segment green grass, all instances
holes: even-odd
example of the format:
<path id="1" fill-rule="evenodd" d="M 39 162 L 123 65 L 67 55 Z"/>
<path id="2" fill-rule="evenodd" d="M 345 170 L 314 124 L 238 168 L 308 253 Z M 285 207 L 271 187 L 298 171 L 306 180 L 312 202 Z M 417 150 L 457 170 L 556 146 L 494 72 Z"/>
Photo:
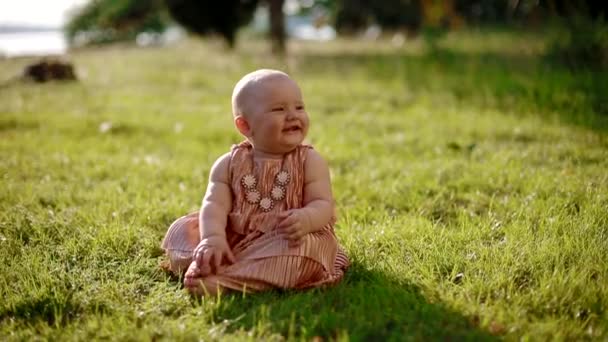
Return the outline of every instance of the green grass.
<path id="1" fill-rule="evenodd" d="M 542 58 L 546 44 L 542 36 L 512 32 L 467 32 L 445 36 L 436 51 L 427 52 L 417 40 L 395 48 L 388 39 L 380 42 L 337 41 L 326 45 L 294 43 L 290 59 L 279 62 L 266 54 L 265 44 L 245 41 L 234 54 L 222 50 L 213 42 L 185 42 L 169 48 L 114 47 L 79 51 L 72 55 L 81 82 L 43 85 L 13 82 L 0 90 L 0 340 L 85 340 L 218 339 L 325 340 L 532 339 L 584 340 L 608 338 L 608 144 L 607 73 L 568 70 Z M 258 67 L 286 68 L 301 83 L 312 121 L 309 140 L 329 161 L 340 216 L 336 231 L 353 264 L 342 283 L 335 288 L 305 292 L 279 292 L 198 300 L 188 297 L 178 281 L 159 271 L 160 242 L 171 220 L 198 207 L 212 161 L 240 139 L 231 123 L 230 98 L 232 87 L 241 75 Z M 0 60 L 0 80 L 14 76 L 30 59 Z"/>

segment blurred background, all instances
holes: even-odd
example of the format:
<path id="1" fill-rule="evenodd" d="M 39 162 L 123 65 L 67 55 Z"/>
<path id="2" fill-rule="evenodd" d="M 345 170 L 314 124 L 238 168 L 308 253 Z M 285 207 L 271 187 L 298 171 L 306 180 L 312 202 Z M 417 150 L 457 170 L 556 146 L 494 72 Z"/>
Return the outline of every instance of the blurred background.
<path id="1" fill-rule="evenodd" d="M 258 38 L 268 39 L 270 51 L 278 55 L 287 53 L 286 43 L 289 39 L 322 42 L 332 41 L 339 37 L 373 40 L 388 38 L 385 42 L 398 46 L 421 40 L 426 47 L 435 48 L 446 33 L 471 28 L 504 28 L 547 33 L 547 27 L 552 27 L 549 47 L 545 52 L 570 65 L 579 66 L 606 67 L 608 59 L 608 30 L 605 23 L 607 4 L 600 1 L 568 0 L 395 0 L 373 1 L 351 0 L 243 0 L 217 1 L 175 0 L 94 0 L 15 1 L 3 0 L 0 4 L 0 56 L 65 54 L 68 49 L 119 42 L 128 42 L 139 46 L 168 45 L 191 36 L 221 37 L 228 49 L 238 49 L 239 40 Z"/>

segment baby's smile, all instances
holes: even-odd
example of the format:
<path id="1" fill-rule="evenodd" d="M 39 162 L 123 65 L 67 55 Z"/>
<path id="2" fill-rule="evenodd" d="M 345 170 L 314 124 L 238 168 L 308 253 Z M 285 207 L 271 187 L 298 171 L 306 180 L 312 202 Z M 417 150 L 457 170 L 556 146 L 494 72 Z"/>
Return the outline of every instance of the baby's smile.
<path id="1" fill-rule="evenodd" d="M 294 125 L 290 125 L 282 130 L 282 131 L 286 133 L 299 132 L 302 130 L 300 124 L 292 124 Z"/>

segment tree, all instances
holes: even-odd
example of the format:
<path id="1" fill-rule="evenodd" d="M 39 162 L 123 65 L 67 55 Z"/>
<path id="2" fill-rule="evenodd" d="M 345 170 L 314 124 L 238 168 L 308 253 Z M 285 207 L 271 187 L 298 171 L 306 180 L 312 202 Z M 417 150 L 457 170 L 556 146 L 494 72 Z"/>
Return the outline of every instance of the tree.
<path id="1" fill-rule="evenodd" d="M 259 3 L 263 2 L 268 5 L 270 16 L 270 29 L 269 36 L 272 42 L 272 49 L 274 53 L 281 54 L 285 53 L 286 40 L 285 25 L 283 10 L 284 0 L 225 0 L 219 1 L 199 0 L 91 0 L 88 4 L 74 13 L 66 28 L 66 32 L 70 42 L 74 42 L 75 37 L 81 33 L 87 38 L 85 43 L 105 43 L 120 40 L 131 40 L 139 33 L 144 31 L 161 32 L 171 23 L 170 17 L 189 31 L 199 35 L 218 34 L 225 39 L 229 47 L 234 48 L 236 41 L 236 34 L 239 28 L 250 21 Z"/>
<path id="2" fill-rule="evenodd" d="M 605 20 L 608 13 L 608 5 L 604 2 L 600 2 L 580 0 L 576 1 L 556 0 L 546 0 L 540 2 L 540 6 L 544 7 L 554 16 L 558 18 L 565 29 L 559 37 L 550 44 L 547 50 L 548 56 L 574 69 L 587 68 L 608 70 L 608 24 Z"/>
<path id="3" fill-rule="evenodd" d="M 354 0 L 336 0 L 336 26 L 338 30 L 342 32 L 351 33 L 367 27 L 372 24 L 378 25 L 384 28 L 393 29 L 401 29 L 416 30 L 420 27 L 422 20 L 422 9 L 420 0 L 394 0 L 376 1 Z"/>
<path id="4" fill-rule="evenodd" d="M 283 9 L 284 0 L 267 0 L 269 8 L 270 18 L 270 37 L 272 44 L 272 49 L 273 53 L 281 55 L 285 53 L 286 49 L 286 38 Z"/>
<path id="5" fill-rule="evenodd" d="M 126 1 L 104 0 L 95 0 L 74 12 L 66 26 L 66 34 L 69 41 L 73 43 L 76 37 L 81 33 L 86 35 L 86 43 L 91 44 L 133 39 L 140 32 L 148 31 L 157 32 L 163 32 L 168 22 L 168 18 L 165 12 L 162 0 L 134 0 Z"/>
<path id="6" fill-rule="evenodd" d="M 166 5 L 172 17 L 180 24 L 190 31 L 200 35 L 205 35 L 211 33 L 217 33 L 224 37 L 231 48 L 234 47 L 236 39 L 236 33 L 239 27 L 249 23 L 258 4 L 258 0 L 224 0 L 220 1 L 204 0 L 165 0 Z"/>
<path id="7" fill-rule="evenodd" d="M 248 23 L 251 19 L 255 10 L 258 5 L 258 0 L 235 0 L 213 1 L 189 0 L 165 0 L 167 6 L 172 17 L 179 23 L 191 31 L 197 34 L 203 35 L 214 32 L 221 34 L 226 40 L 231 48 L 234 47 L 236 40 L 236 33 L 238 28 Z M 284 0 L 264 0 L 268 6 L 270 15 L 270 30 L 269 35 L 272 42 L 272 49 L 274 53 L 279 54 L 285 53 L 286 38 L 283 10 Z"/>

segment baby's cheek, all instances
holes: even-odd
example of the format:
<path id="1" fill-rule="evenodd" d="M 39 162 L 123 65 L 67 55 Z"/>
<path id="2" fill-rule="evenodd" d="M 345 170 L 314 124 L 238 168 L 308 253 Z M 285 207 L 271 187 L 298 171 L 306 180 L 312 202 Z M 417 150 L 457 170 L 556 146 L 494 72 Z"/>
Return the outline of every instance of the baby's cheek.
<path id="1" fill-rule="evenodd" d="M 274 131 L 278 130 L 282 130 L 283 126 L 283 120 L 280 120 L 276 119 L 278 120 L 273 120 L 272 128 Z"/>

